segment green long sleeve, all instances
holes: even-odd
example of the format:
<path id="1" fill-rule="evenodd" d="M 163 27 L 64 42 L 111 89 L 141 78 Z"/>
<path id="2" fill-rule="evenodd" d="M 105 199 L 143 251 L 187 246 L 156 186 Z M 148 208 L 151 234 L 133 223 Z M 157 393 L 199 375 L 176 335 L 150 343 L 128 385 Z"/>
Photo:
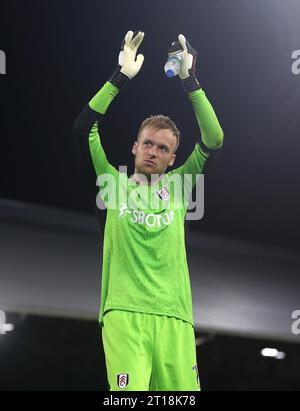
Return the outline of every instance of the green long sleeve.
<path id="1" fill-rule="evenodd" d="M 197 121 L 202 135 L 202 140 L 205 145 L 210 149 L 216 149 L 222 147 L 224 134 L 213 108 L 206 95 L 203 89 L 199 89 L 187 94 L 192 103 L 196 116 Z"/>
<path id="2" fill-rule="evenodd" d="M 101 114 L 105 114 L 109 106 L 113 100 L 117 95 L 119 93 L 119 89 L 108 81 L 90 101 L 89 104 L 90 108 L 97 112 Z"/>

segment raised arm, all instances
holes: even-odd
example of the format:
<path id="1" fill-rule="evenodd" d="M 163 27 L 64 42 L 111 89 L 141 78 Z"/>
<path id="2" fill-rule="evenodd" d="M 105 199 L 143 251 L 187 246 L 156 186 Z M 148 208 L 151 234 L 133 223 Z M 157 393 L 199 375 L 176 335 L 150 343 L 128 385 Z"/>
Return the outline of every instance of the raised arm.
<path id="1" fill-rule="evenodd" d="M 223 145 L 223 132 L 213 108 L 206 95 L 199 83 L 196 76 L 196 69 L 197 51 L 192 48 L 189 43 L 181 33 L 178 37 L 179 42 L 183 50 L 182 55 L 182 62 L 179 76 L 182 82 L 183 87 L 192 103 L 200 130 L 202 138 L 200 146 L 201 146 L 201 150 L 208 154 L 219 148 Z"/>
<path id="2" fill-rule="evenodd" d="M 136 52 L 144 37 L 144 33 L 128 31 L 122 44 L 120 54 L 119 52 L 118 66 L 109 80 L 91 100 L 84 108 L 74 123 L 74 132 L 77 143 L 80 149 L 89 151 L 97 176 L 102 173 L 112 172 L 112 167 L 108 162 L 102 146 L 98 130 L 102 120 L 110 104 L 117 95 L 125 86 L 139 71 L 143 63 L 144 58 L 141 54 L 136 57 Z"/>
<path id="3" fill-rule="evenodd" d="M 108 108 L 114 99 L 118 94 L 135 76 L 139 71 L 143 63 L 144 58 L 141 54 L 136 57 L 136 52 L 144 37 L 144 33 L 128 31 L 122 44 L 119 55 L 117 68 L 109 79 L 100 90 L 83 109 L 74 123 L 74 133 L 78 158 L 85 185 L 95 208 L 95 200 L 97 193 L 96 182 L 96 178 L 103 174 L 111 174 L 118 178 L 118 172 L 108 161 L 102 145 L 99 133 L 99 128 Z M 101 185 L 99 189 L 101 192 Z"/>
<path id="4" fill-rule="evenodd" d="M 192 103 L 201 133 L 201 137 L 195 145 L 194 149 L 183 165 L 171 171 L 168 175 L 179 174 L 185 181 L 184 186 L 185 202 L 187 207 L 190 194 L 197 181 L 199 176 L 202 172 L 203 168 L 208 157 L 221 147 L 223 143 L 223 131 L 219 123 L 213 108 L 206 96 L 198 81 L 195 73 L 195 69 L 197 57 L 197 51 L 191 47 L 189 43 L 181 33 L 178 37 L 178 42 L 173 42 L 168 53 L 175 51 L 182 50 L 181 55 L 182 58 L 179 75 L 184 89 Z"/>

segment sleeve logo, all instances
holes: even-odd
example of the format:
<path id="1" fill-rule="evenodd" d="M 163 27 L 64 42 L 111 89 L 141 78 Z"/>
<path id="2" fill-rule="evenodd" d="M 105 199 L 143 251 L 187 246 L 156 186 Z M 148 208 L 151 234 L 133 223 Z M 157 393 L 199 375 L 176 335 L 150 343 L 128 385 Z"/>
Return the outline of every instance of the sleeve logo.
<path id="1" fill-rule="evenodd" d="M 129 374 L 118 374 L 117 377 L 117 383 L 119 388 L 123 389 L 127 387 L 129 383 Z"/>

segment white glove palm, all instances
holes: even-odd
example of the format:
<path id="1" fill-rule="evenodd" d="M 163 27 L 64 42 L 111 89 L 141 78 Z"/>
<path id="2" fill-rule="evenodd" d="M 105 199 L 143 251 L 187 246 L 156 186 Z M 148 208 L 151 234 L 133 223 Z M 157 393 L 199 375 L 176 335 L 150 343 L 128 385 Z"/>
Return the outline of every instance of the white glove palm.
<path id="1" fill-rule="evenodd" d="M 188 78 L 190 75 L 189 71 L 192 67 L 193 63 L 193 55 L 189 53 L 187 48 L 185 35 L 181 34 L 177 37 L 181 45 L 183 50 L 182 53 L 182 57 L 181 68 L 179 74 L 178 74 L 181 80 Z"/>
<path id="2" fill-rule="evenodd" d="M 128 31 L 125 37 L 123 49 L 119 54 L 119 64 L 121 67 L 120 71 L 124 74 L 131 79 L 136 76 L 136 75 L 140 70 L 142 66 L 144 59 L 144 55 L 140 54 L 136 57 L 137 50 L 144 38 L 144 33 L 139 31 L 137 35 L 133 38 L 133 31 Z"/>

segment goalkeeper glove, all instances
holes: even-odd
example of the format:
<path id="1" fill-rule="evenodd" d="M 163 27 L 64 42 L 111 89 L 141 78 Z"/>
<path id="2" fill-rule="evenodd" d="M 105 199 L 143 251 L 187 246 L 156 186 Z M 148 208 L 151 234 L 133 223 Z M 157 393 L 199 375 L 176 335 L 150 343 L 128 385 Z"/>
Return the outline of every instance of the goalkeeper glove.
<path id="1" fill-rule="evenodd" d="M 144 59 L 144 55 L 140 54 L 136 57 L 137 50 L 142 42 L 144 37 L 144 33 L 140 31 L 128 31 L 122 44 L 118 59 L 118 65 L 115 71 L 109 81 L 113 84 L 120 89 L 123 88 L 129 79 L 133 79 L 141 69 Z"/>
<path id="2" fill-rule="evenodd" d="M 187 93 L 194 91 L 201 88 L 198 81 L 196 77 L 195 70 L 198 53 L 190 44 L 186 39 L 184 35 L 180 34 L 178 37 L 178 41 L 173 42 L 169 48 L 168 53 L 173 53 L 181 50 L 181 58 L 182 58 L 179 76 L 182 82 L 184 88 Z"/>

